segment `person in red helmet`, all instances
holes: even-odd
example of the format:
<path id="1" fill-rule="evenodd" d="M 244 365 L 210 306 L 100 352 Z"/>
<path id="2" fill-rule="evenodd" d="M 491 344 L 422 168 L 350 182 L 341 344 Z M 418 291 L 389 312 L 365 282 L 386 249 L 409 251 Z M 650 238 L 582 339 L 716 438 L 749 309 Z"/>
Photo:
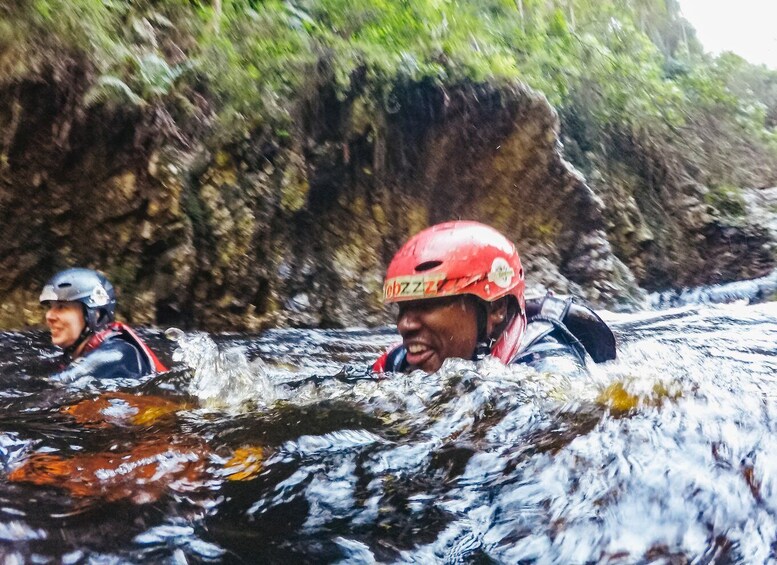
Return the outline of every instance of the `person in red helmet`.
<path id="1" fill-rule="evenodd" d="M 526 302 L 524 272 L 516 247 L 500 233 L 487 225 L 470 221 L 453 221 L 430 227 L 411 238 L 396 254 L 388 267 L 384 287 L 384 302 L 398 304 L 397 329 L 404 342 L 381 356 L 372 367 L 373 373 L 402 372 L 418 369 L 431 373 L 437 371 L 446 359 L 451 357 L 474 360 L 490 355 L 506 363 L 526 363 L 542 370 L 555 370 L 552 361 L 562 359 L 572 362 L 575 369 L 584 370 L 589 359 L 599 362 L 615 358 L 615 342 L 611 331 L 593 311 L 569 298 L 563 299 L 550 295 Z"/>
<path id="2" fill-rule="evenodd" d="M 46 323 L 50 330 L 52 343 L 63 350 L 66 364 L 62 371 L 53 376 L 55 380 L 70 382 L 87 375 L 98 378 L 133 378 L 167 370 L 154 353 L 133 330 L 126 325 L 115 321 L 116 295 L 113 287 L 106 277 L 91 269 L 72 268 L 57 273 L 45 284 L 39 300 L 47 309 L 45 316 Z"/>

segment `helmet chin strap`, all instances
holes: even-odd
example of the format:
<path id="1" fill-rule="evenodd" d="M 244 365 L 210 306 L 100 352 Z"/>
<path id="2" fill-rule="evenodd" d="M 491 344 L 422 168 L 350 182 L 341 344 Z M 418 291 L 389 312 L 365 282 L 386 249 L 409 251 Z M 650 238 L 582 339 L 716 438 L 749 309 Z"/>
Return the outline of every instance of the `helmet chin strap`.
<path id="1" fill-rule="evenodd" d="M 72 359 L 73 355 L 84 342 L 90 337 L 91 337 L 92 333 L 87 325 L 85 325 L 81 333 L 74 343 L 67 347 L 63 349 L 64 354 Z"/>
<path id="2" fill-rule="evenodd" d="M 496 340 L 492 338 L 487 341 L 479 341 L 476 347 L 474 355 L 473 360 L 477 361 L 481 360 L 490 354 Z"/>
<path id="3" fill-rule="evenodd" d="M 478 361 L 489 355 L 496 340 L 487 335 L 487 331 L 488 303 L 478 300 L 476 312 L 477 314 L 477 344 L 473 356 L 473 360 Z"/>
<path id="4" fill-rule="evenodd" d="M 73 344 L 63 349 L 64 354 L 68 357 L 72 359 L 73 355 L 78 349 L 93 333 L 90 327 L 89 316 L 89 312 L 86 306 L 82 304 L 84 316 L 84 326 L 80 334 Z"/>
<path id="5" fill-rule="evenodd" d="M 501 328 L 499 334 L 495 337 L 488 334 L 488 318 L 490 314 L 491 304 L 484 301 L 478 300 L 477 315 L 478 332 L 477 343 L 473 357 L 473 360 L 480 360 L 490 354 L 498 338 L 515 314 L 508 302 L 506 318 L 509 322 L 505 322 L 505 316 L 500 316 L 497 322 L 497 328 Z"/>

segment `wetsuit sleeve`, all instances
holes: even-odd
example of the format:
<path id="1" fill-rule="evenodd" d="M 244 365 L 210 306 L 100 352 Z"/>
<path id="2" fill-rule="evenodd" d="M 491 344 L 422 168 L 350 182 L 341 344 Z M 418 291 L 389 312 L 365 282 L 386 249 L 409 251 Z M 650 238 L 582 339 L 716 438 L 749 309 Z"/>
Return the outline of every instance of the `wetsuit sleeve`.
<path id="1" fill-rule="evenodd" d="M 128 342 L 121 339 L 112 339 L 101 344 L 98 348 L 75 360 L 64 370 L 52 376 L 52 379 L 62 382 L 72 382 L 82 377 L 87 376 L 100 379 L 111 378 L 136 378 L 150 373 L 151 371 L 138 349 Z"/>

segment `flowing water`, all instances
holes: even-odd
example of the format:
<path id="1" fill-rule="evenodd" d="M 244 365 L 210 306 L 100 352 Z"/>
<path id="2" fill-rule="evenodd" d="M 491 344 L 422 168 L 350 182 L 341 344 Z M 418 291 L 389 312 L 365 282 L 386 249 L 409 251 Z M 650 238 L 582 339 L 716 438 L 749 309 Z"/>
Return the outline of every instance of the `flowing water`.
<path id="1" fill-rule="evenodd" d="M 47 378 L 59 361 L 44 332 L 0 333 L 0 459 L 4 468 L 0 489 L 0 550 L 6 563 L 66 563 L 766 563 L 777 553 L 777 303 L 751 304 L 739 300 L 728 304 L 686 295 L 656 297 L 656 302 L 673 308 L 626 315 L 604 313 L 618 336 L 619 357 L 582 382 L 486 360 L 478 364 L 449 360 L 437 374 L 396 375 L 376 381 L 363 370 L 396 337 L 391 330 L 271 331 L 258 336 L 147 331 L 143 333 L 174 369 L 144 381 L 56 383 Z"/>

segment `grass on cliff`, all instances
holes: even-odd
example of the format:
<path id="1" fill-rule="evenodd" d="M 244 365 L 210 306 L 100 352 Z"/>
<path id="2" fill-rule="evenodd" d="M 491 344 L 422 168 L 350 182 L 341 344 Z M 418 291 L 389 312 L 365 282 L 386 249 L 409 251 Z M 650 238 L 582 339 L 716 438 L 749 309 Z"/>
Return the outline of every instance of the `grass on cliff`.
<path id="1" fill-rule="evenodd" d="M 265 122 L 284 132 L 295 104 L 312 96 L 322 84 L 334 85 L 338 97 L 363 96 L 377 107 L 388 105 L 395 86 L 407 82 L 426 80 L 444 87 L 464 82 L 526 83 L 544 93 L 565 115 L 573 115 L 589 144 L 597 144 L 613 130 L 674 136 L 684 127 L 712 116 L 728 125 L 723 130 L 773 151 L 777 146 L 777 73 L 728 54 L 715 59 L 704 54 L 674 0 L 212 0 L 34 0 L 0 3 L 0 85 L 43 75 L 69 57 L 88 61 L 92 72 L 84 99 L 85 104 L 119 104 L 163 108 L 174 122 L 200 121 L 213 135 L 237 140 Z"/>

